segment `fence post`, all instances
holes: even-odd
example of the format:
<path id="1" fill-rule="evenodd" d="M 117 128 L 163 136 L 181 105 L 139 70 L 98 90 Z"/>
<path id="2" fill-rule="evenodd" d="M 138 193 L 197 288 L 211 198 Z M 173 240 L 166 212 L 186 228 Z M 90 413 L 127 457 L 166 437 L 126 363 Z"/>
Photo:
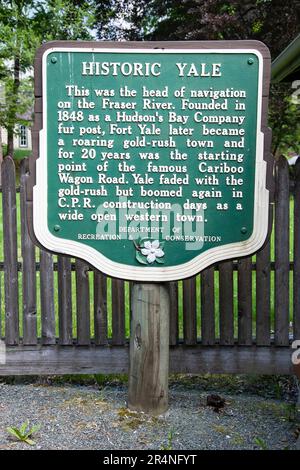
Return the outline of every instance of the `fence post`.
<path id="1" fill-rule="evenodd" d="M 13 159 L 8 155 L 3 160 L 1 169 L 2 177 L 2 193 L 3 215 L 3 233 L 4 255 L 4 271 L 5 293 L 5 339 L 7 345 L 15 345 L 19 343 L 19 309 L 18 286 L 18 265 L 17 242 L 16 192 L 15 183 L 15 167 Z"/>
<path id="2" fill-rule="evenodd" d="M 95 345 L 108 345 L 108 340 L 107 336 L 108 334 L 107 301 L 107 277 L 99 271 L 94 270 L 94 327 Z"/>
<path id="3" fill-rule="evenodd" d="M 89 280 L 89 265 L 84 261 L 80 259 L 76 259 L 76 295 L 77 317 L 77 344 L 81 346 L 86 346 L 90 345 L 90 303 Z"/>
<path id="4" fill-rule="evenodd" d="M 234 344 L 234 326 L 233 303 L 233 266 L 232 261 L 225 261 L 219 264 L 219 297 L 220 319 L 220 345 L 225 346 Z"/>
<path id="5" fill-rule="evenodd" d="M 112 279 L 111 283 L 112 303 L 112 344 L 120 346 L 125 344 L 125 314 L 124 291 L 124 281 L 119 279 Z"/>
<path id="6" fill-rule="evenodd" d="M 52 345 L 56 343 L 55 330 L 55 316 L 54 293 L 53 259 L 53 257 L 50 253 L 45 250 L 41 249 L 40 252 L 40 287 L 41 309 L 42 337 L 42 345 Z"/>
<path id="7" fill-rule="evenodd" d="M 178 342 L 179 331 L 178 318 L 178 282 L 176 281 L 174 282 L 170 282 L 168 283 L 170 303 L 170 321 L 169 319 L 170 324 L 169 328 L 170 330 L 170 346 L 176 346 Z"/>
<path id="8" fill-rule="evenodd" d="M 202 271 L 201 276 L 201 337 L 202 345 L 215 345 L 215 299 L 214 276 L 215 270 L 214 265 Z"/>
<path id="9" fill-rule="evenodd" d="M 57 260 L 58 272 L 58 283 L 59 287 L 58 292 L 58 300 L 59 322 L 59 345 L 72 345 L 73 341 L 72 316 L 72 280 L 71 259 L 66 256 L 60 255 Z"/>
<path id="10" fill-rule="evenodd" d="M 184 341 L 185 345 L 193 346 L 197 344 L 197 322 L 196 299 L 196 276 L 190 278 L 183 281 L 183 311 Z"/>
<path id="11" fill-rule="evenodd" d="M 289 190 L 289 173 L 288 164 L 286 158 L 281 156 L 276 163 L 275 168 L 275 179 L 276 183 L 275 202 L 275 346 L 289 346 L 289 273 L 290 275 L 289 258 L 289 199 L 290 195 Z"/>
<path id="12" fill-rule="evenodd" d="M 168 407 L 168 382 L 169 360 L 169 326 L 170 304 L 169 291 L 168 287 L 162 284 L 152 284 L 134 283 L 132 289 L 132 308 L 130 350 L 129 388 L 128 397 L 128 407 L 133 410 L 140 411 L 154 415 L 158 415 L 166 411 Z"/>
<path id="13" fill-rule="evenodd" d="M 27 217 L 26 194 L 28 171 L 28 159 L 23 159 L 21 163 L 20 186 L 21 227 L 21 250 L 23 262 L 22 267 L 23 302 L 23 345 L 33 345 L 37 344 L 37 316 L 36 293 L 36 270 L 35 247 L 29 235 Z"/>
<path id="14" fill-rule="evenodd" d="M 298 157 L 295 167 L 295 184 L 294 207 L 294 260 L 293 283 L 293 294 L 294 298 L 293 305 L 293 312 L 294 334 L 294 339 L 300 339 L 300 291 L 299 287 L 300 283 L 300 158 Z"/>

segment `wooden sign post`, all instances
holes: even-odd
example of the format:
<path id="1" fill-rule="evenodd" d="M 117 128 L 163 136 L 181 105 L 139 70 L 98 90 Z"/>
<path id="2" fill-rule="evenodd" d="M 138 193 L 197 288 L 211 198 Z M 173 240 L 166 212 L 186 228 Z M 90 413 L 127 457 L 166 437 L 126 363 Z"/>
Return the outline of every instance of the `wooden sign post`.
<path id="1" fill-rule="evenodd" d="M 130 359 L 128 405 L 130 409 L 144 412 L 155 415 L 158 415 L 166 411 L 168 407 L 168 383 L 169 361 L 169 312 L 170 304 L 168 288 L 163 283 L 152 284 L 134 283 L 132 290 L 131 304 L 132 308 L 130 350 Z"/>
<path id="2" fill-rule="evenodd" d="M 156 414 L 167 409 L 169 318 L 169 304 L 167 282 L 191 277 L 218 261 L 250 255 L 262 247 L 268 234 L 269 189 L 267 181 L 270 170 L 266 135 L 270 60 L 269 50 L 261 43 L 254 41 L 218 41 L 214 42 L 168 42 L 164 43 L 56 42 L 46 44 L 38 51 L 35 67 L 35 102 L 34 157 L 30 167 L 31 183 L 28 194 L 33 237 L 36 243 L 50 251 L 81 258 L 108 276 L 133 281 L 130 360 L 129 407 Z"/>

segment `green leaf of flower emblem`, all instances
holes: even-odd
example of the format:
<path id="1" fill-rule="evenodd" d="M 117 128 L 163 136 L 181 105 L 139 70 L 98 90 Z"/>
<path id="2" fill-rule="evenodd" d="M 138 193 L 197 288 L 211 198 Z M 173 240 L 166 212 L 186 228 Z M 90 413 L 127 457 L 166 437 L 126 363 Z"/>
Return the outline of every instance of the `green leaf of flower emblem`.
<path id="1" fill-rule="evenodd" d="M 139 263 L 146 265 L 152 265 L 156 262 L 160 264 L 164 264 L 164 256 L 165 254 L 163 250 L 164 244 L 158 240 L 152 240 L 147 239 L 143 240 L 138 243 L 134 242 L 136 249 L 136 258 Z"/>

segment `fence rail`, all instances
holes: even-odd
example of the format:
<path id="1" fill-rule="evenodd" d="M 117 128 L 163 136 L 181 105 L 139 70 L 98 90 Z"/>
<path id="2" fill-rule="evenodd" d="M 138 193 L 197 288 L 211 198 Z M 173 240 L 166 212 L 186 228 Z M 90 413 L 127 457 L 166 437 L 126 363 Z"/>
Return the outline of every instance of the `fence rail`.
<path id="1" fill-rule="evenodd" d="M 64 256 L 55 256 L 34 246 L 28 234 L 26 198 L 26 183 L 28 176 L 28 161 L 23 160 L 20 167 L 20 190 L 16 186 L 16 173 L 13 159 L 5 157 L 2 166 L 3 259 L 0 263 L 0 333 L 7 346 L 7 364 L 0 364 L 0 374 L 108 373 L 128 371 L 128 343 L 130 316 L 130 293 L 131 283 L 109 278 L 82 261 Z M 168 283 L 171 301 L 170 333 L 171 371 L 192 373 L 207 372 L 292 373 L 290 342 L 294 339 L 300 339 L 300 161 L 296 167 L 293 194 L 289 190 L 289 170 L 286 160 L 282 157 L 275 163 L 275 201 L 271 208 L 274 213 L 274 225 L 271 238 L 256 256 L 222 263 L 206 269 L 200 274 L 184 281 Z"/>

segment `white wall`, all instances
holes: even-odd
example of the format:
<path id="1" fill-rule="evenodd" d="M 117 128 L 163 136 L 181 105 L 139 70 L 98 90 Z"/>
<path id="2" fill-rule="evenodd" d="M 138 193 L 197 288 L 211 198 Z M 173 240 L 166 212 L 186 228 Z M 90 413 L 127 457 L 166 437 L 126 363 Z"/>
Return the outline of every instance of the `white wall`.
<path id="1" fill-rule="evenodd" d="M 20 146 L 20 136 L 19 134 L 15 134 L 14 137 L 14 148 L 17 149 L 31 150 L 32 148 L 32 144 L 31 131 L 30 127 L 27 127 L 27 146 Z M 7 131 L 5 128 L 1 128 L 2 145 L 3 144 L 7 144 Z"/>

